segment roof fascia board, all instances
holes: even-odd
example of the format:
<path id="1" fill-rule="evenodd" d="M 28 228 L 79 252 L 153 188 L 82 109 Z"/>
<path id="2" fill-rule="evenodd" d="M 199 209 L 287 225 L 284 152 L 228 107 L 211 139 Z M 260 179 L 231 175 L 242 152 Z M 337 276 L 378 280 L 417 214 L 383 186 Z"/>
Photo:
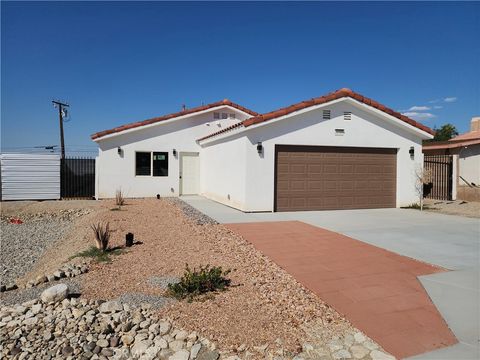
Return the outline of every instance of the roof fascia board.
<path id="1" fill-rule="evenodd" d="M 232 110 L 240 112 L 248 116 L 248 117 L 252 117 L 252 115 L 229 105 L 225 104 L 226 105 L 221 105 L 200 111 L 189 114 L 183 115 L 169 119 L 156 122 L 151 124 L 140 126 L 106 135 L 92 140 L 95 142 L 97 142 L 112 138 L 117 136 L 122 135 L 133 132 L 164 124 L 167 124 L 190 117 L 200 115 L 225 108 L 228 108 Z"/>

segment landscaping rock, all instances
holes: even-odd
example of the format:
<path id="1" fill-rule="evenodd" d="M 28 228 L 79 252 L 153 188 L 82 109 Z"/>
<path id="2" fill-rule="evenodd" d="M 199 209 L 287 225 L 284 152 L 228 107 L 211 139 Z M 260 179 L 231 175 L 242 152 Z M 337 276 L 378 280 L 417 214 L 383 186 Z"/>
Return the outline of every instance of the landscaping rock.
<path id="1" fill-rule="evenodd" d="M 185 346 L 185 342 L 182 340 L 176 340 L 169 343 L 169 345 L 170 349 L 174 352 L 176 352 L 184 348 Z"/>
<path id="2" fill-rule="evenodd" d="M 132 355 L 137 356 L 139 356 L 145 353 L 150 346 L 152 345 L 152 341 L 150 340 L 142 340 L 140 341 L 136 341 L 131 349 Z"/>
<path id="3" fill-rule="evenodd" d="M 109 346 L 109 341 L 108 341 L 105 339 L 101 339 L 96 342 L 96 345 L 102 348 L 105 348 Z"/>
<path id="4" fill-rule="evenodd" d="M 356 332 L 354 335 L 354 340 L 358 343 L 362 343 L 366 341 L 366 337 L 360 332 Z"/>
<path id="5" fill-rule="evenodd" d="M 345 350 L 346 349 L 342 349 L 338 351 L 333 353 L 332 356 L 335 359 L 341 360 L 344 359 L 351 359 L 352 357 L 352 356 L 349 351 Z"/>
<path id="6" fill-rule="evenodd" d="M 116 312 L 123 311 L 123 306 L 120 302 L 116 301 L 108 301 L 103 303 L 102 303 L 99 308 L 99 311 L 102 313 L 112 313 Z"/>
<path id="7" fill-rule="evenodd" d="M 171 360 L 189 360 L 190 354 L 187 350 L 180 350 L 176 352 L 167 359 Z"/>
<path id="8" fill-rule="evenodd" d="M 219 352 L 216 350 L 211 351 L 207 349 L 204 347 L 202 347 L 202 348 L 199 352 L 196 358 L 198 360 L 217 360 L 220 356 Z"/>
<path id="9" fill-rule="evenodd" d="M 124 345 L 129 346 L 134 343 L 134 338 L 133 336 L 129 334 L 126 334 L 121 337 L 121 341 Z"/>
<path id="10" fill-rule="evenodd" d="M 350 351 L 355 359 L 363 359 L 370 351 L 363 346 L 361 345 L 355 345 L 350 348 Z"/>
<path id="11" fill-rule="evenodd" d="M 395 360 L 395 357 L 378 350 L 375 350 L 371 351 L 370 355 L 372 359 L 373 360 Z"/>
<path id="12" fill-rule="evenodd" d="M 49 303 L 54 302 L 61 301 L 66 298 L 69 292 L 68 286 L 64 284 L 59 284 L 49 288 L 42 292 L 41 296 L 41 300 L 45 303 Z"/>
<path id="13" fill-rule="evenodd" d="M 190 358 L 192 359 L 196 359 L 198 354 L 202 347 L 203 346 L 199 343 L 193 345 L 190 351 Z"/>

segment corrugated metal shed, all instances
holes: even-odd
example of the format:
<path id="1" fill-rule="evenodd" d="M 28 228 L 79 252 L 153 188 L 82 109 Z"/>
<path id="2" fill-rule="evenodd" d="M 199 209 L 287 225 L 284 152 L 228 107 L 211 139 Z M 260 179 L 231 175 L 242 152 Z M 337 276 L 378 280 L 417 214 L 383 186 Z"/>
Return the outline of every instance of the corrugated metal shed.
<path id="1" fill-rule="evenodd" d="M 2 200 L 37 200 L 60 199 L 60 155 L 54 154 L 25 154 L 0 154 L 1 170 L 1 188 Z"/>

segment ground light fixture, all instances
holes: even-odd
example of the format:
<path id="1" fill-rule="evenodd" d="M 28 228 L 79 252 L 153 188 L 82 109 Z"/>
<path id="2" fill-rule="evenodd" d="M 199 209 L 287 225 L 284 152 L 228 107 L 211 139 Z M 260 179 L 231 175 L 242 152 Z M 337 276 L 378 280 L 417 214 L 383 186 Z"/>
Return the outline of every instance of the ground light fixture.
<path id="1" fill-rule="evenodd" d="M 126 245 L 127 247 L 131 247 L 133 245 L 134 239 L 134 234 L 129 232 L 129 233 L 126 234 Z"/>

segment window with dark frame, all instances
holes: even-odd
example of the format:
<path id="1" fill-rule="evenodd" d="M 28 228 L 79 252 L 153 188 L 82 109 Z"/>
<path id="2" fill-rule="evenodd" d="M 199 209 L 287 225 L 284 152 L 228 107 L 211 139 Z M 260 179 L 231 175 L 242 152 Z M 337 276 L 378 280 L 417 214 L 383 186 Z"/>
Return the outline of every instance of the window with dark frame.
<path id="1" fill-rule="evenodd" d="M 137 176 L 147 176 L 151 175 L 151 153 L 149 152 L 136 152 L 135 174 Z"/>
<path id="2" fill-rule="evenodd" d="M 168 152 L 153 152 L 153 176 L 168 176 Z"/>

